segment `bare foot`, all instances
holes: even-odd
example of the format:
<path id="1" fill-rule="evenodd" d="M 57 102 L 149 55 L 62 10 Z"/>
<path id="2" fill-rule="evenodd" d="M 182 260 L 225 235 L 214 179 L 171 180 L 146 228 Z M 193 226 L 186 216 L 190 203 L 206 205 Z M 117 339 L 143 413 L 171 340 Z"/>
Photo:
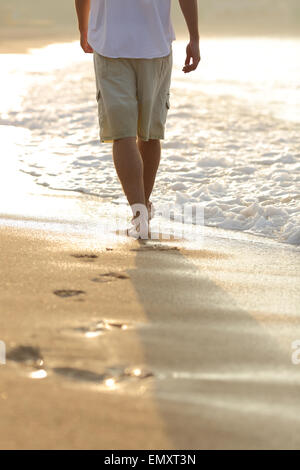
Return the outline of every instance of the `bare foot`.
<path id="1" fill-rule="evenodd" d="M 149 220 L 144 219 L 146 218 L 140 218 L 136 217 L 132 219 L 132 221 L 133 227 L 128 229 L 127 228 L 126 234 L 127 232 L 127 236 L 130 236 L 136 239 L 148 239 L 149 237 Z"/>
<path id="2" fill-rule="evenodd" d="M 146 205 L 148 212 L 148 224 L 150 221 L 154 216 L 155 210 L 154 212 L 154 207 L 151 201 L 148 201 L 146 204 Z M 134 226 L 135 224 L 134 219 L 139 216 L 134 216 L 136 217 L 132 217 L 131 222 Z"/>

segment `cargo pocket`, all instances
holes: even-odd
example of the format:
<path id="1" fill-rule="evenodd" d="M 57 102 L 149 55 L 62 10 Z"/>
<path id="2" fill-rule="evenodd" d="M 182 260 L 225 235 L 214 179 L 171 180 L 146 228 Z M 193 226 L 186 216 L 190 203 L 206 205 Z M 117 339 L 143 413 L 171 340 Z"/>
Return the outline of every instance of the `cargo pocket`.
<path id="1" fill-rule="evenodd" d="M 168 91 L 167 96 L 166 102 L 166 106 L 169 110 L 170 106 L 170 94 Z"/>
<path id="2" fill-rule="evenodd" d="M 165 126 L 169 109 L 170 107 L 170 93 L 167 93 L 164 97 L 164 99 L 162 105 L 162 125 Z"/>
<path id="3" fill-rule="evenodd" d="M 96 94 L 96 98 L 98 106 L 98 119 L 100 128 L 102 127 L 103 123 L 103 105 L 102 101 L 101 90 L 99 89 Z"/>

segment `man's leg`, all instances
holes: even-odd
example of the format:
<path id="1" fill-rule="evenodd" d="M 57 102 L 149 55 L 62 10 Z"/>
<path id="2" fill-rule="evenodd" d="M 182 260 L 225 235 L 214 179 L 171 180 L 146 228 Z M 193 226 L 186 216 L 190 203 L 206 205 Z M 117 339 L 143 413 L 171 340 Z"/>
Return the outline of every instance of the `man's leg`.
<path id="1" fill-rule="evenodd" d="M 125 138 L 113 140 L 113 158 L 115 167 L 125 194 L 130 205 L 137 204 L 141 204 L 145 205 L 145 193 L 143 177 L 143 161 L 136 142 L 136 137 L 127 137 Z"/>
<path id="2" fill-rule="evenodd" d="M 143 162 L 143 180 L 145 196 L 145 202 L 148 206 L 150 196 L 152 192 L 154 185 L 156 176 L 160 161 L 161 153 L 161 145 L 159 139 L 149 139 L 148 141 L 144 141 L 138 137 L 138 146 Z"/>
<path id="3" fill-rule="evenodd" d="M 133 218 L 132 220 L 135 227 L 127 231 L 129 235 L 132 233 L 134 237 L 149 238 L 147 210 L 145 202 L 145 194 L 143 176 L 143 161 L 140 154 L 135 137 L 128 137 L 126 138 L 116 139 L 113 143 L 113 158 L 116 170 L 126 196 L 133 212 Z M 133 206 L 137 204 L 140 206 Z"/>

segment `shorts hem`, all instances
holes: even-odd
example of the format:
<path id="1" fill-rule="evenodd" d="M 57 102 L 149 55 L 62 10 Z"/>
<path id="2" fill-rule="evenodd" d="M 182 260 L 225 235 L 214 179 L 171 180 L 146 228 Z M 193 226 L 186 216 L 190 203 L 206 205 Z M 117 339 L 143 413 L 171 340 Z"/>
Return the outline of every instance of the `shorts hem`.
<path id="1" fill-rule="evenodd" d="M 123 135 L 118 135 L 107 137 L 100 137 L 100 141 L 104 143 L 107 142 L 112 142 L 117 139 L 129 137 L 136 137 L 136 135 L 130 134 L 121 134 Z"/>
<path id="2" fill-rule="evenodd" d="M 100 137 L 100 142 L 105 143 L 110 143 L 117 139 L 131 137 L 138 137 L 142 140 L 147 141 L 153 139 L 157 139 L 162 140 L 166 137 L 163 136 L 165 135 L 155 136 L 152 135 L 148 137 L 139 135 L 135 135 L 129 134 L 131 135 L 125 134 L 121 134 L 123 135 L 117 135 L 109 137 Z"/>

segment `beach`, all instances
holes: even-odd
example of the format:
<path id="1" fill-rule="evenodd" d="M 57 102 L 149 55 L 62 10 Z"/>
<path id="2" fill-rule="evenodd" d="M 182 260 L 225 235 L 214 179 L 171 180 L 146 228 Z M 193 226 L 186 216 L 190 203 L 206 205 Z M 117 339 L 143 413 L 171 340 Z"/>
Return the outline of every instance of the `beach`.
<path id="1" fill-rule="evenodd" d="M 193 90 L 199 90 L 199 77 L 191 78 L 190 87 L 183 92 L 186 82 L 179 75 L 179 64 L 176 60 L 167 140 L 162 142 L 163 158 L 153 199 L 155 205 L 170 200 L 179 207 L 187 201 L 204 205 L 205 225 L 195 239 L 182 238 L 138 241 L 102 229 L 116 213 L 125 227 L 129 216 L 111 161 L 111 146 L 99 144 L 90 58 L 78 56 L 73 43 L 46 47 L 44 61 L 40 50 L 19 57 L 18 68 L 10 55 L 0 58 L 6 66 L 3 78 L 17 93 L 2 92 L 0 131 L 3 152 L 0 163 L 0 261 L 0 343 L 6 346 L 6 364 L 0 364 L 0 449 L 299 449 L 300 422 L 299 365 L 295 359 L 295 342 L 300 340 L 299 305 L 300 246 L 299 241 L 299 153 L 296 75 L 292 79 L 295 103 L 285 99 L 291 94 L 284 86 L 284 75 L 264 94 L 265 83 L 253 75 L 232 82 L 221 62 L 210 67 L 201 81 L 202 93 L 193 101 Z M 213 42 L 207 45 L 213 54 L 217 45 Z"/>

